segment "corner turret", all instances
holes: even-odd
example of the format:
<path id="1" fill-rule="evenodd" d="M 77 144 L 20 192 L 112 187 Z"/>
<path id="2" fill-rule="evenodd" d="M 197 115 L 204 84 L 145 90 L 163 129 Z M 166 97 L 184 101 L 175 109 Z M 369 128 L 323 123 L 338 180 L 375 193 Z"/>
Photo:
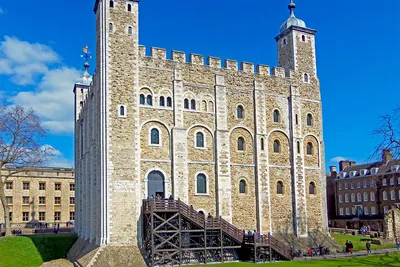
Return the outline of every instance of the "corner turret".
<path id="1" fill-rule="evenodd" d="M 86 54 L 83 56 L 86 59 L 84 65 L 85 70 L 83 74 L 77 80 L 74 86 L 73 93 L 74 91 L 75 97 L 75 121 L 79 118 L 79 114 L 83 106 L 83 103 L 87 95 L 92 82 L 92 77 L 89 73 L 89 69 L 90 65 L 88 62 L 89 56 L 88 46 L 83 47 L 83 52 Z"/>

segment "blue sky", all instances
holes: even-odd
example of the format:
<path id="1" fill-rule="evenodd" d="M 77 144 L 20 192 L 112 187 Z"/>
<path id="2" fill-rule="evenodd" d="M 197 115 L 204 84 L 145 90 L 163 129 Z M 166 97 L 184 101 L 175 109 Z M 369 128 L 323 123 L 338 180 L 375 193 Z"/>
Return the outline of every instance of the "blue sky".
<path id="1" fill-rule="evenodd" d="M 337 159 L 352 159 L 360 163 L 366 161 L 379 139 L 372 135 L 372 130 L 379 125 L 378 115 L 389 113 L 399 104 L 399 89 L 397 85 L 399 54 L 400 29 L 398 25 L 399 0 L 369 0 L 339 1 L 296 0 L 296 16 L 304 20 L 308 27 L 316 29 L 317 61 L 323 101 L 324 133 L 327 166 L 336 164 Z M 83 45 L 95 48 L 95 18 L 93 11 L 94 0 L 83 0 L 57 1 L 43 0 L 39 1 L 0 1 L 0 96 L 9 102 L 34 108 L 50 132 L 44 143 L 51 145 L 60 152 L 50 165 L 73 167 L 73 83 L 83 71 L 80 55 Z M 140 4 L 140 43 L 149 47 L 153 46 L 193 53 L 277 66 L 275 37 L 279 32 L 280 25 L 288 18 L 288 0 L 269 1 L 261 0 L 208 0 L 198 1 L 176 0 L 172 1 L 158 0 L 142 0 Z"/>

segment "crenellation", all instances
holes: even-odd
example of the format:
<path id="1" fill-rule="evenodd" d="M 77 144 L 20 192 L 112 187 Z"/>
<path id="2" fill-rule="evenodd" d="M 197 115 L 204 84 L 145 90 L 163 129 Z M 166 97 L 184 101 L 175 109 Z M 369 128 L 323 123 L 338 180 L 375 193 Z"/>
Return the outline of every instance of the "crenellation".
<path id="1" fill-rule="evenodd" d="M 264 76 L 270 76 L 270 66 L 261 64 L 259 64 L 258 63 L 256 72 L 261 75 Z"/>
<path id="2" fill-rule="evenodd" d="M 254 73 L 254 64 L 252 63 L 245 62 L 241 62 L 240 66 L 240 70 L 247 73 Z"/>
<path id="3" fill-rule="evenodd" d="M 165 60 L 167 59 L 166 54 L 166 50 L 167 49 L 163 48 L 152 47 L 151 50 L 151 57 L 158 59 Z"/>
<path id="4" fill-rule="evenodd" d="M 139 45 L 139 57 L 146 57 L 146 47 L 143 45 Z"/>
<path id="5" fill-rule="evenodd" d="M 285 78 L 286 77 L 285 74 L 285 69 L 280 67 L 273 67 L 272 72 L 272 74 L 273 76 Z"/>
<path id="6" fill-rule="evenodd" d="M 226 59 L 224 63 L 224 67 L 229 70 L 237 71 L 238 69 L 238 61 L 234 60 Z"/>
<path id="7" fill-rule="evenodd" d="M 186 61 L 186 53 L 184 52 L 173 50 L 172 51 L 171 56 L 172 60 L 180 63 L 185 63 Z"/>
<path id="8" fill-rule="evenodd" d="M 211 67 L 212 68 L 221 68 L 221 59 L 216 57 L 208 56 L 207 59 L 207 65 Z"/>
<path id="9" fill-rule="evenodd" d="M 204 65 L 204 57 L 203 55 L 195 54 L 191 53 L 190 56 L 190 61 L 189 63 L 196 65 Z"/>

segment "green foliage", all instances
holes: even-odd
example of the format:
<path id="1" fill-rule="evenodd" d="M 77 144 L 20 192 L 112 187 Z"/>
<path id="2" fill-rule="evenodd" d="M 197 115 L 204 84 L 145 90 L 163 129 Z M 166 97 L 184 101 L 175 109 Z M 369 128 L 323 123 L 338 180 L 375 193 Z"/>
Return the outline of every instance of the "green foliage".
<path id="1" fill-rule="evenodd" d="M 0 238 L 0 267 L 24 267 L 39 266 L 44 262 L 60 258 L 65 258 L 69 250 L 77 239 L 76 235 L 70 234 L 66 235 L 49 235 L 27 236 L 23 236 L 4 238 Z"/>
<path id="2" fill-rule="evenodd" d="M 362 236 L 341 234 L 332 234 L 332 236 L 341 247 L 345 248 L 346 239 L 352 242 L 354 247 L 353 250 L 354 251 L 366 250 L 366 240 L 372 240 L 374 239 L 367 238 Z M 395 244 L 388 244 L 380 245 L 372 244 L 371 246 L 371 250 L 381 249 L 390 248 L 395 248 Z"/>

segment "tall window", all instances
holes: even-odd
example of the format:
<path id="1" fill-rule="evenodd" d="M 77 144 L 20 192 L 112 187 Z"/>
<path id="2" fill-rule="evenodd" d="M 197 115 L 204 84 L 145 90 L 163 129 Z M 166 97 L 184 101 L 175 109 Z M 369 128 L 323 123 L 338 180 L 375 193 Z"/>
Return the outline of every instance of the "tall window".
<path id="1" fill-rule="evenodd" d="M 355 202 L 355 195 L 353 192 L 351 195 L 351 202 Z"/>
<path id="2" fill-rule="evenodd" d="M 370 192 L 370 199 L 371 201 L 375 201 L 375 193 L 374 192 Z"/>
<path id="3" fill-rule="evenodd" d="M 142 94 L 140 94 L 140 104 L 143 105 L 145 104 L 145 96 Z"/>
<path id="4" fill-rule="evenodd" d="M 110 0 L 109 4 L 110 8 L 113 8 L 114 6 L 114 1 L 112 0 Z"/>
<path id="5" fill-rule="evenodd" d="M 297 153 L 300 153 L 300 143 L 298 140 L 297 145 Z"/>
<path id="6" fill-rule="evenodd" d="M 279 123 L 280 119 L 280 114 L 278 110 L 274 110 L 273 115 L 273 120 L 275 123 Z"/>
<path id="7" fill-rule="evenodd" d="M 312 181 L 309 185 L 309 194 L 311 195 L 315 195 L 315 183 L 313 182 Z"/>
<path id="8" fill-rule="evenodd" d="M 362 198 L 361 193 L 357 193 L 357 202 L 361 202 L 362 200 Z"/>
<path id="9" fill-rule="evenodd" d="M 120 113 L 119 115 L 121 116 L 125 116 L 125 107 L 124 106 L 120 106 L 119 114 Z"/>
<path id="10" fill-rule="evenodd" d="M 61 190 L 61 183 L 55 183 L 55 190 L 57 191 Z"/>
<path id="11" fill-rule="evenodd" d="M 312 126 L 312 121 L 313 119 L 311 114 L 308 114 L 307 117 L 307 126 Z"/>
<path id="12" fill-rule="evenodd" d="M 311 142 L 307 143 L 307 155 L 313 155 L 313 146 Z"/>
<path id="13" fill-rule="evenodd" d="M 387 185 L 387 180 L 386 179 L 382 179 L 382 185 L 385 186 Z"/>
<path id="14" fill-rule="evenodd" d="M 152 129 L 151 130 L 151 144 L 155 145 L 159 145 L 160 144 L 159 131 L 158 129 L 154 128 Z"/>
<path id="15" fill-rule="evenodd" d="M 131 4 L 128 4 L 127 10 L 130 12 L 132 11 L 132 7 Z"/>
<path id="16" fill-rule="evenodd" d="M 369 193 L 365 192 L 363 194 L 363 199 L 365 202 L 368 201 L 368 194 Z"/>
<path id="17" fill-rule="evenodd" d="M 345 202 L 348 203 L 349 201 L 349 196 L 346 192 L 345 197 Z"/>
<path id="18" fill-rule="evenodd" d="M 188 99 L 184 99 L 184 107 L 185 109 L 189 109 L 189 100 Z"/>
<path id="19" fill-rule="evenodd" d="M 364 213 L 365 215 L 369 215 L 369 212 L 368 207 L 364 207 Z"/>
<path id="20" fill-rule="evenodd" d="M 283 183 L 280 181 L 278 181 L 277 184 L 277 194 L 283 194 L 284 188 L 283 187 Z"/>
<path id="21" fill-rule="evenodd" d="M 201 132 L 197 132 L 196 135 L 196 147 L 200 148 L 204 148 L 204 134 Z"/>
<path id="22" fill-rule="evenodd" d="M 70 212 L 70 221 L 74 221 L 75 219 L 75 212 Z"/>
<path id="23" fill-rule="evenodd" d="M 6 189 L 8 190 L 12 190 L 13 188 L 13 183 L 11 182 L 7 182 L 6 185 Z"/>
<path id="24" fill-rule="evenodd" d="M 109 23 L 109 32 L 112 33 L 113 31 L 113 24 L 111 23 Z"/>
<path id="25" fill-rule="evenodd" d="M 41 205 L 45 205 L 46 203 L 46 198 L 42 196 L 40 196 L 39 199 L 39 204 Z"/>
<path id="26" fill-rule="evenodd" d="M 237 108 L 237 118 L 239 119 L 243 119 L 244 115 L 244 110 L 243 106 L 239 105 Z"/>
<path id="27" fill-rule="evenodd" d="M 239 193 L 243 193 L 242 194 L 246 193 L 246 184 L 245 180 L 241 180 L 239 184 Z"/>
<path id="28" fill-rule="evenodd" d="M 244 143 L 245 145 L 244 139 L 243 137 L 239 137 L 238 140 L 238 150 L 240 151 L 244 151 Z"/>
<path id="29" fill-rule="evenodd" d="M 159 100 L 159 106 L 163 106 L 161 107 L 165 106 L 165 100 L 164 96 L 161 96 Z"/>
<path id="30" fill-rule="evenodd" d="M 387 191 L 383 191 L 383 200 L 387 200 L 388 198 Z"/>
<path id="31" fill-rule="evenodd" d="M 190 103 L 191 110 L 196 110 L 196 102 L 193 98 Z"/>
<path id="32" fill-rule="evenodd" d="M 172 107 L 172 98 L 171 97 L 167 97 L 167 107 Z"/>
<path id="33" fill-rule="evenodd" d="M 128 28 L 128 35 L 132 35 L 133 31 L 133 29 L 130 25 Z"/>
<path id="34" fill-rule="evenodd" d="M 61 212 L 54 212 L 54 219 L 55 221 L 59 221 L 61 217 Z"/>
<path id="35" fill-rule="evenodd" d="M 396 195 L 394 190 L 393 190 L 390 192 L 391 200 L 396 200 Z"/>
<path id="36" fill-rule="evenodd" d="M 23 221 L 28 221 L 29 219 L 29 212 L 22 212 L 22 215 Z"/>
<path id="37" fill-rule="evenodd" d="M 6 196 L 6 204 L 8 205 L 12 205 L 13 203 L 13 197 L 11 196 Z"/>
<path id="38" fill-rule="evenodd" d="M 280 142 L 277 140 L 275 140 L 273 145 L 274 153 L 279 153 L 280 151 Z"/>
<path id="39" fill-rule="evenodd" d="M 146 99 L 146 104 L 152 106 L 152 95 L 148 95 Z"/>
<path id="40" fill-rule="evenodd" d="M 339 203 L 343 203 L 343 198 L 342 194 L 339 194 Z"/>
<path id="41" fill-rule="evenodd" d="M 302 35 L 302 41 L 305 42 L 306 40 L 306 39 L 305 35 Z"/>
<path id="42" fill-rule="evenodd" d="M 197 177 L 196 186 L 197 184 L 197 193 L 200 194 L 206 194 L 207 192 L 207 185 L 206 176 L 203 174 L 198 174 Z"/>
<path id="43" fill-rule="evenodd" d="M 262 150 L 266 149 L 264 147 L 264 138 L 261 138 L 261 150 Z"/>
<path id="44" fill-rule="evenodd" d="M 371 215 L 376 215 L 376 210 L 375 206 L 372 206 L 371 209 Z"/>
<path id="45" fill-rule="evenodd" d="M 45 212 L 39 212 L 39 221 L 45 221 Z"/>
<path id="46" fill-rule="evenodd" d="M 304 74 L 303 80 L 306 84 L 307 83 L 309 82 L 309 78 L 308 74 Z"/>
<path id="47" fill-rule="evenodd" d="M 75 184 L 74 183 L 70 183 L 70 191 L 75 191 Z"/>

